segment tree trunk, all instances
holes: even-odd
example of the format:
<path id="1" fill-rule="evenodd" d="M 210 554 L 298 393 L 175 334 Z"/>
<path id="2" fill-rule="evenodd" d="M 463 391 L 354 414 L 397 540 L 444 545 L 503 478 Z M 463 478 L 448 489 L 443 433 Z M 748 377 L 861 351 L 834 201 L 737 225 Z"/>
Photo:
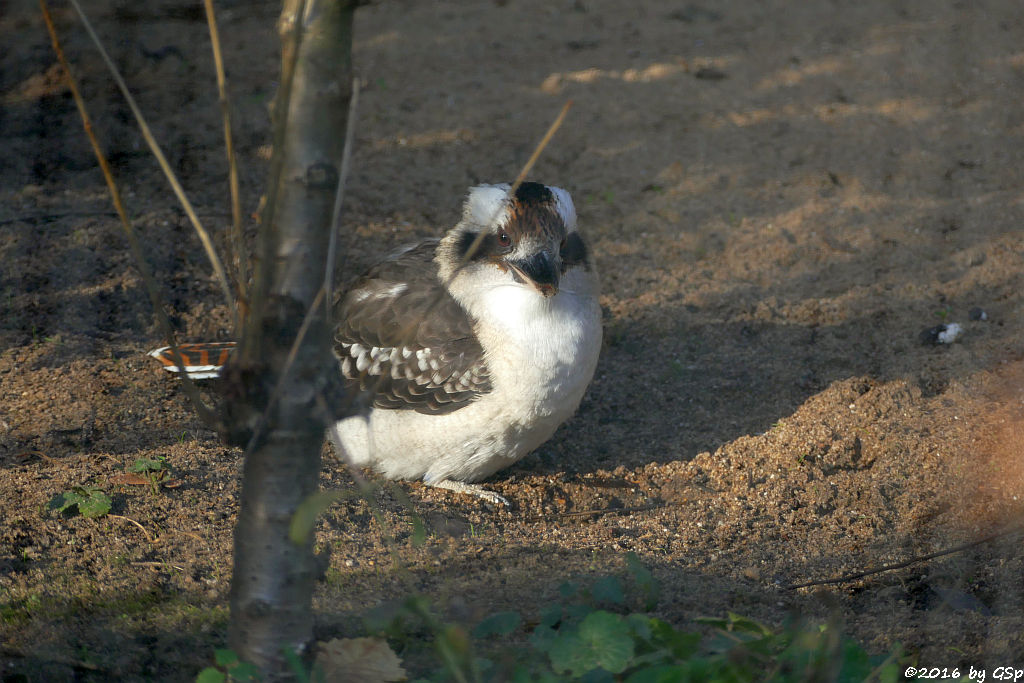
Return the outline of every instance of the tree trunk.
<path id="1" fill-rule="evenodd" d="M 305 653 L 312 639 L 312 591 L 325 559 L 314 557 L 311 537 L 299 546 L 289 540 L 289 526 L 298 505 L 317 490 L 325 425 L 336 417 L 326 406 L 339 405 L 340 379 L 330 347 L 330 331 L 323 304 L 314 306 L 326 269 L 333 206 L 340 171 L 351 85 L 351 36 L 354 2 L 339 0 L 285 0 L 281 21 L 283 74 L 274 112 L 277 127 L 267 203 L 260 232 L 251 304 L 237 357 L 224 371 L 224 440 L 247 448 L 234 552 L 229 645 L 241 659 L 259 665 L 271 680 L 286 679 L 285 649 Z M 308 314 L 308 328 L 286 373 L 286 359 Z"/>

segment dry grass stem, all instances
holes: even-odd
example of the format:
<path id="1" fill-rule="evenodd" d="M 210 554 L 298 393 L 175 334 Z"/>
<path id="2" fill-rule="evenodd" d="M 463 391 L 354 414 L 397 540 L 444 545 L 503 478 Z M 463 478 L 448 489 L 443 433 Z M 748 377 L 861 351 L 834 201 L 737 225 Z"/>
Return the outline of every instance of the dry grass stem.
<path id="1" fill-rule="evenodd" d="M 212 0 L 204 0 L 207 22 L 209 28 L 217 81 L 220 106 L 222 111 L 226 153 L 229 169 L 229 186 L 232 220 L 232 236 L 236 284 L 240 299 L 244 301 L 247 295 L 248 275 L 246 251 L 243 230 L 240 192 L 237 161 L 232 132 L 230 99 L 228 93 L 220 37 Z M 240 329 L 240 321 L 236 320 L 236 329 Z"/>
<path id="2" fill-rule="evenodd" d="M 77 0 L 70 0 L 84 27 L 100 54 L 132 112 L 143 136 L 199 237 L 221 287 L 226 303 L 232 310 L 237 321 L 237 308 L 228 279 L 209 234 L 201 223 L 196 213 L 151 131 L 143 115 L 120 73 L 114 64 Z"/>
<path id="3" fill-rule="evenodd" d="M 324 289 L 328 295 L 325 300 L 325 317 L 329 320 L 331 316 L 331 308 L 333 288 L 333 279 L 337 256 L 337 243 L 340 230 L 340 220 L 345 188 L 351 165 L 351 157 L 354 135 L 359 92 L 359 78 L 352 78 L 351 94 L 347 118 L 345 139 L 341 166 L 335 200 L 332 213 L 330 237 L 324 279 Z M 346 253 L 350 250 L 354 231 L 352 231 L 346 247 Z"/>
<path id="4" fill-rule="evenodd" d="M 146 262 L 138 239 L 128 215 L 108 162 L 94 133 L 90 116 L 64 54 L 45 0 L 40 0 L 40 8 L 50 36 L 53 49 L 65 73 L 69 88 L 78 109 L 85 130 L 109 190 L 112 202 L 119 217 L 135 261 L 138 268 L 162 333 L 171 347 L 174 360 L 184 381 L 185 392 L 201 420 L 208 425 L 214 425 L 215 414 L 202 400 L 194 383 L 184 370 L 184 361 L 178 349 L 176 338 L 154 278 Z"/>
<path id="5" fill-rule="evenodd" d="M 792 590 L 814 586 L 844 583 L 877 574 L 904 568 L 928 560 L 964 551 L 1003 537 L 1024 533 L 1024 523 L 1019 523 L 1007 528 L 987 535 L 972 541 L 924 555 L 913 557 L 907 560 L 833 578 L 812 581 L 786 586 Z"/>
<path id="6" fill-rule="evenodd" d="M 134 525 L 141 530 L 150 544 L 152 544 L 156 542 L 149 532 L 145 528 L 142 524 L 128 517 L 120 515 L 107 513 L 107 517 L 126 521 Z"/>

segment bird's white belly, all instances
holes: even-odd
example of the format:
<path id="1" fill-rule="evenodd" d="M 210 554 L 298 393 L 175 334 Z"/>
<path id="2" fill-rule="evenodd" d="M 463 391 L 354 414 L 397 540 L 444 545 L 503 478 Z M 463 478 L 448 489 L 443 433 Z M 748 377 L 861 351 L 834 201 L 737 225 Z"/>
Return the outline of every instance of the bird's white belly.
<path id="1" fill-rule="evenodd" d="M 519 443 L 504 425 L 505 416 L 488 414 L 490 406 L 477 402 L 448 415 L 428 415 L 409 410 L 374 410 L 367 418 L 353 417 L 340 421 L 333 431 L 335 445 L 340 445 L 353 465 L 372 467 L 391 479 L 425 479 L 429 484 L 448 479 L 466 482 L 478 481 L 513 463 L 529 451 L 517 447 Z"/>
<path id="2" fill-rule="evenodd" d="M 332 441 L 343 450 L 347 459 L 356 466 L 370 466 L 392 479 L 423 479 L 432 484 L 446 479 L 475 483 L 514 463 L 546 441 L 560 425 L 574 413 L 592 377 L 601 345 L 600 309 L 594 298 L 581 299 L 566 292 L 546 300 L 520 288 L 510 288 L 487 303 L 493 307 L 478 331 L 490 367 L 493 390 L 467 406 L 446 415 L 428 415 L 409 410 L 373 409 L 368 417 L 351 417 L 338 422 L 331 432 Z"/>

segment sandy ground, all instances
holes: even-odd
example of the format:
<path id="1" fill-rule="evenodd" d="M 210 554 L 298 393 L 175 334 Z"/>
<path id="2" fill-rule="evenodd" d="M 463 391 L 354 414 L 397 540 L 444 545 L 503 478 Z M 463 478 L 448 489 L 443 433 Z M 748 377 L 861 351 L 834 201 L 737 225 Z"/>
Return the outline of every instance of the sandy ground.
<path id="1" fill-rule="evenodd" d="M 318 545 L 333 552 L 316 598 L 318 636 L 355 635 L 363 611 L 411 592 L 426 592 L 449 618 L 468 623 L 503 608 L 542 605 L 567 577 L 623 572 L 625 552 L 636 552 L 663 584 L 659 614 L 677 624 L 730 610 L 777 625 L 794 612 L 820 622 L 832 616 L 875 654 L 900 643 L 924 666 L 1024 666 L 1024 571 L 1019 534 L 859 580 L 795 591 L 789 585 L 897 563 L 984 537 L 1021 520 L 1024 495 L 1022 260 L 1024 246 L 1024 21 L 1017 0 L 812 2 L 412 2 L 393 0 L 359 9 L 355 56 L 364 87 L 344 228 L 355 235 L 345 269 L 350 276 L 402 242 L 439 234 L 456 221 L 467 186 L 512 179 L 565 100 L 574 100 L 571 114 L 531 176 L 571 191 L 603 277 L 606 343 L 595 379 L 578 415 L 532 456 L 487 483 L 514 503 L 510 511 L 417 484 L 401 484 L 430 531 L 425 545 L 412 543 L 413 516 L 386 486 L 372 503 L 354 497 L 331 508 L 318 527 Z M 0 669 L 7 680 L 189 680 L 224 640 L 240 459 L 192 416 L 178 385 L 143 354 L 162 341 L 34 6 L 5 4 L 0 22 L 0 204 Z M 86 4 L 204 220 L 222 236 L 229 221 L 225 164 L 208 36 L 200 4 L 118 2 Z M 231 338 L 229 317 L 199 245 L 72 13 L 60 6 L 55 16 L 182 338 L 193 341 Z M 275 4 L 224 3 L 220 15 L 234 99 L 247 212 L 257 207 L 269 138 L 267 109 L 277 78 Z M 113 514 L 101 519 L 64 518 L 47 509 L 49 499 L 80 484 L 110 492 Z M 166 457 L 178 486 L 159 490 L 116 483 L 138 457 Z M 952 344 L 929 344 L 922 331 L 957 322 L 963 332 Z M 324 487 L 352 488 L 346 469 L 326 460 Z"/>

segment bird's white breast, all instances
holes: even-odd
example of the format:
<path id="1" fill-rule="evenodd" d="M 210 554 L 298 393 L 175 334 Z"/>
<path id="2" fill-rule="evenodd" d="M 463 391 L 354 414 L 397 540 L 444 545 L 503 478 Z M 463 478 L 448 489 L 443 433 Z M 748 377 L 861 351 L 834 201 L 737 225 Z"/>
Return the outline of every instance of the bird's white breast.
<path id="1" fill-rule="evenodd" d="M 566 278 L 559 294 L 546 299 L 528 286 L 512 285 L 489 289 L 473 307 L 488 312 L 478 317 L 478 330 L 497 391 L 507 398 L 510 412 L 522 412 L 525 419 L 553 417 L 559 423 L 573 413 L 592 376 L 601 341 L 600 312 L 595 298 L 586 294 L 582 297 L 575 288 L 585 284 L 582 269 Z"/>

